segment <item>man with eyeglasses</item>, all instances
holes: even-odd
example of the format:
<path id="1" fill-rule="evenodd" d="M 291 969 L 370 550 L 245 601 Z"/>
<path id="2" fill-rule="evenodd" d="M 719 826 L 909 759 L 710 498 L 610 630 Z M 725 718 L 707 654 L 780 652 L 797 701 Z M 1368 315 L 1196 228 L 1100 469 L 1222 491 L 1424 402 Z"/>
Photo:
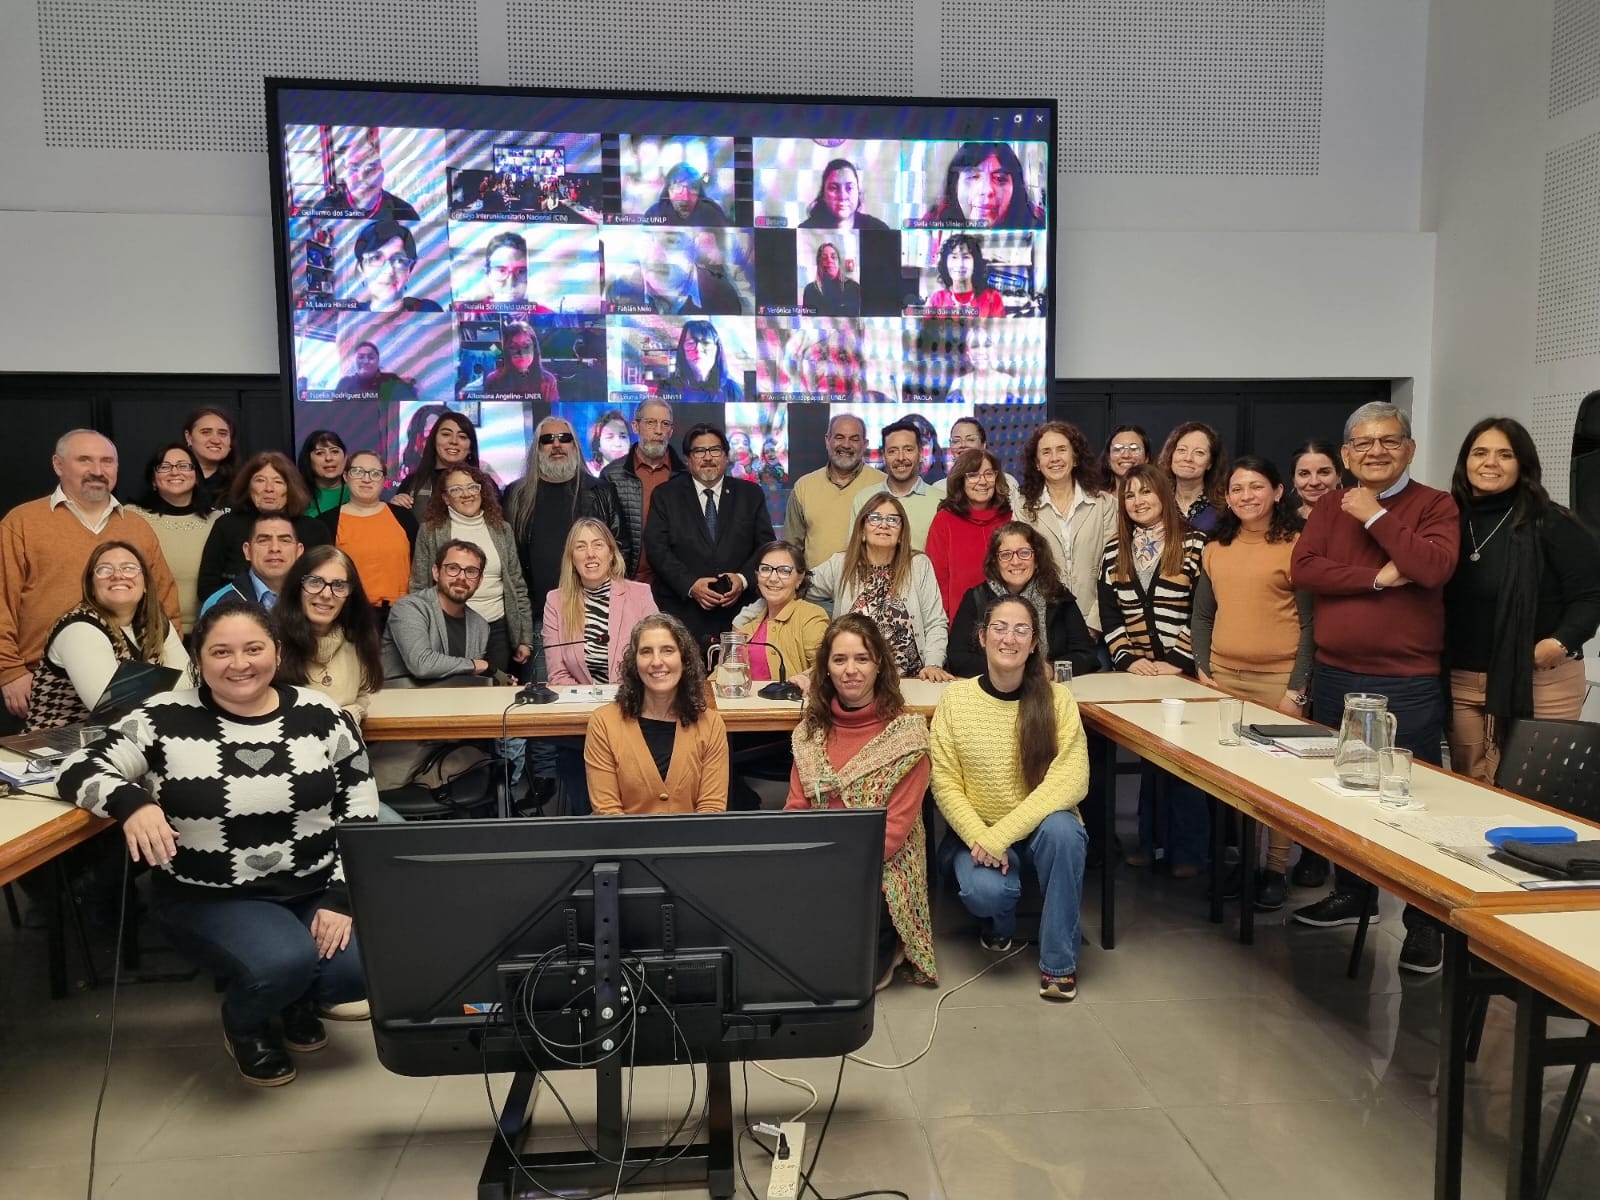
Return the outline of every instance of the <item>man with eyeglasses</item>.
<path id="1" fill-rule="evenodd" d="M 217 604 L 227 599 L 259 604 L 270 610 L 274 607 L 288 573 L 303 551 L 293 520 L 281 512 L 262 512 L 251 523 L 249 537 L 243 544 L 243 553 L 247 566 L 234 580 L 214 592 L 202 603 L 200 611 L 202 615 Z"/>
<path id="2" fill-rule="evenodd" d="M 457 538 L 443 543 L 436 552 L 431 570 L 433 591 L 409 593 L 393 604 L 380 648 L 386 683 L 399 684 L 435 681 L 455 676 L 486 675 L 491 667 L 485 656 L 489 638 L 489 622 L 469 608 L 467 603 L 479 588 L 487 558 L 480 546 Z"/>
<path id="3" fill-rule="evenodd" d="M 642 541 L 655 489 L 672 477 L 686 473 L 687 467 L 683 459 L 672 446 L 673 410 L 665 400 L 650 398 L 641 402 L 635 410 L 632 426 L 636 439 L 628 454 L 610 463 L 600 471 L 600 479 L 612 485 L 618 497 L 622 521 L 630 536 L 625 555 L 626 574 L 640 582 L 651 583 L 655 577 Z"/>
<path id="4" fill-rule="evenodd" d="M 650 313 L 686 316 L 713 315 L 738 315 L 749 309 L 730 278 L 725 265 L 702 254 L 694 235 L 684 231 L 637 228 L 633 233 L 638 260 L 637 271 L 615 275 L 606 292 L 607 311 L 619 313 Z M 707 233 L 708 240 L 718 236 Z"/>
<path id="5" fill-rule="evenodd" d="M 612 532 L 627 562 L 633 544 L 621 517 L 616 491 L 611 484 L 587 473 L 572 424 L 564 418 L 552 416 L 540 420 L 528 451 L 523 478 L 507 488 L 504 508 L 517 542 L 519 556 L 535 614 L 542 611 L 545 597 L 559 586 L 565 537 L 573 522 L 583 517 L 598 520 Z"/>
<path id="6" fill-rule="evenodd" d="M 411 204 L 384 189 L 385 171 L 376 129 L 359 128 L 336 147 L 334 167 L 336 174 L 336 183 L 315 206 L 314 212 L 342 216 L 356 216 L 378 219 L 419 220 L 419 214 Z"/>
<path id="7" fill-rule="evenodd" d="M 354 254 L 365 298 L 357 305 L 360 310 L 378 312 L 443 312 L 436 301 L 406 295 L 405 291 L 418 260 L 417 247 L 412 233 L 396 221 L 387 219 L 370 223 L 360 230 L 354 244 Z"/>
<path id="8" fill-rule="evenodd" d="M 929 527 L 946 492 L 943 481 L 928 483 L 921 474 L 925 436 L 921 427 L 911 420 L 899 420 L 884 427 L 880 434 L 880 451 L 886 477 L 881 487 L 864 489 L 856 494 L 852 504 L 849 521 L 851 527 L 862 509 L 877 495 L 887 493 L 896 497 L 905 509 L 908 523 L 907 536 L 912 550 L 924 552 Z"/>
<path id="9" fill-rule="evenodd" d="M 761 549 L 775 539 L 761 486 L 727 475 L 729 442 L 721 428 L 699 423 L 687 431 L 682 444 L 689 472 L 669 479 L 657 490 L 644 531 L 644 544 L 654 571 L 653 590 L 660 610 L 681 618 L 703 647 L 731 628 L 741 604 L 755 598 L 756 569 Z"/>
<path id="10" fill-rule="evenodd" d="M 885 481 L 885 474 L 864 464 L 866 428 L 861 418 L 845 412 L 832 415 L 824 438 L 828 463 L 796 480 L 789 496 L 783 538 L 801 547 L 808 563 L 821 563 L 846 547 L 858 496 L 880 490 Z"/>
<path id="11" fill-rule="evenodd" d="M 149 587 L 159 596 L 164 610 L 175 624 L 182 621 L 177 588 L 151 525 L 113 496 L 118 477 L 118 454 L 113 442 L 93 430 L 74 429 L 58 439 L 51 465 L 60 483 L 51 495 L 15 506 L 0 522 L 0 686 L 6 711 L 19 720 L 26 716 L 33 677 L 54 622 L 82 599 L 81 575 L 92 550 L 103 541 L 121 540 L 136 546 L 150 569 Z"/>
<path id="12" fill-rule="evenodd" d="M 1316 504 L 1295 547 L 1291 569 L 1293 586 L 1313 594 L 1316 659 L 1313 676 L 1311 717 L 1324 725 L 1340 726 L 1346 693 L 1384 695 L 1397 724 L 1396 743 L 1424 762 L 1440 765 L 1445 709 L 1440 677 L 1445 621 L 1442 589 L 1455 570 L 1459 552 L 1459 511 L 1450 494 L 1413 481 L 1408 469 L 1415 452 L 1408 415 L 1392 404 L 1374 401 L 1357 409 L 1346 422 L 1342 460 L 1357 486 L 1326 494 Z M 1376 888 L 1340 867 L 1332 894 L 1293 913 L 1296 922 L 1317 927 L 1357 924 L 1364 913 L 1376 913 Z M 1442 966 L 1442 935 L 1436 924 L 1419 910 L 1407 907 L 1400 967 L 1417 973 L 1432 973 Z"/>

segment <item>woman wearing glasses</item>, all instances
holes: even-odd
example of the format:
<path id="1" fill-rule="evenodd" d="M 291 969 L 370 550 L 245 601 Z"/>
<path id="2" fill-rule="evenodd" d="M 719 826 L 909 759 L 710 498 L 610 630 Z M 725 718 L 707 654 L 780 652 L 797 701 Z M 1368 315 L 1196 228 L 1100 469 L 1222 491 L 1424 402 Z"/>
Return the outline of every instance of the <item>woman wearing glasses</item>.
<path id="1" fill-rule="evenodd" d="M 789 541 L 773 540 L 760 550 L 756 570 L 759 599 L 736 615 L 734 628 L 754 642 L 769 644 L 751 655 L 752 681 L 762 683 L 779 679 L 780 667 L 802 690 L 808 688 L 817 652 L 828 623 L 828 613 L 818 605 L 798 597 L 806 590 L 809 578 L 803 550 Z"/>
<path id="2" fill-rule="evenodd" d="M 1095 644 L 1073 595 L 1063 584 L 1050 546 L 1039 529 L 1019 521 L 1009 521 L 995 530 L 983 563 L 984 581 L 970 589 L 963 597 L 951 624 L 946 666 L 955 676 L 974 677 L 985 670 L 985 658 L 978 634 L 979 617 L 991 599 L 1016 595 L 1024 598 L 1043 616 L 1042 641 L 1049 661 L 1070 661 L 1075 677 L 1093 672 L 1098 666 Z"/>
<path id="3" fill-rule="evenodd" d="M 275 682 L 287 686 L 305 686 L 324 693 L 359 725 L 366 715 L 373 693 L 381 689 L 383 678 L 378 624 L 355 564 L 347 554 L 332 545 L 309 549 L 291 568 L 273 615 L 281 640 L 281 656 Z"/>
<path id="4" fill-rule="evenodd" d="M 412 550 L 417 534 L 416 520 L 410 509 L 383 502 L 382 495 L 386 473 L 385 462 L 373 451 L 359 451 L 349 457 L 344 473 L 350 496 L 344 505 L 321 518 L 332 527 L 333 543 L 352 559 L 370 603 L 377 608 L 380 627 L 386 620 L 389 606 L 409 591 Z"/>
<path id="5" fill-rule="evenodd" d="M 1088 841 L 1077 808 L 1088 790 L 1089 766 L 1084 730 L 1071 691 L 1052 682 L 1038 633 L 1039 613 L 1021 596 L 991 597 L 979 620 L 986 667 L 978 678 L 956 682 L 944 690 L 931 724 L 932 791 L 950 827 L 937 855 L 942 873 L 953 870 L 963 905 L 981 922 L 980 942 L 984 950 L 1001 954 L 1011 950 L 1024 870 L 1035 873 L 1044 899 L 1038 938 L 1041 999 L 1062 1003 L 1075 999 L 1081 894 Z"/>
<path id="6" fill-rule="evenodd" d="M 178 630 L 167 619 L 156 593 L 147 588 L 148 575 L 143 556 L 127 542 L 109 541 L 98 545 L 89 557 L 82 576 L 82 600 L 58 619 L 47 639 L 44 655 L 34 675 L 29 700 L 26 730 L 33 732 L 85 720 L 122 662 L 142 662 L 186 669 L 189 661 Z"/>
<path id="7" fill-rule="evenodd" d="M 480 584 L 467 605 L 489 624 L 489 642 L 484 656 L 494 671 L 509 672 L 511 663 L 522 664 L 531 658 L 534 633 L 532 610 L 511 527 L 502 515 L 498 496 L 484 473 L 474 467 L 459 466 L 446 473 L 430 500 L 419 532 L 413 557 L 411 590 L 424 593 L 435 587 L 429 570 L 439 547 L 450 541 L 464 541 L 477 546 L 485 556 Z"/>
<path id="8" fill-rule="evenodd" d="M 212 507 L 209 495 L 199 487 L 200 465 L 192 449 L 182 442 L 171 442 L 157 450 L 149 462 L 146 473 L 146 490 L 133 507 L 152 526 L 178 590 L 183 628 L 192 628 L 198 614 L 197 583 L 201 556 L 211 528 L 220 515 Z"/>
<path id="9" fill-rule="evenodd" d="M 934 570 L 947 616 L 952 617 L 966 592 L 983 581 L 983 563 L 992 534 L 999 525 L 1011 519 L 1011 492 L 999 460 L 991 451 L 969 449 L 958 458 L 946 482 L 946 493 L 931 523 L 926 543 L 927 553 Z"/>
<path id="10" fill-rule="evenodd" d="M 1133 468 L 1153 460 L 1153 452 L 1148 436 L 1141 427 L 1134 425 L 1123 425 L 1114 430 L 1108 439 L 1102 458 L 1104 463 L 1103 487 L 1114 494 L 1121 479 Z"/>
<path id="11" fill-rule="evenodd" d="M 940 598 L 938 583 L 928 556 L 911 549 L 905 509 L 897 498 L 885 493 L 868 502 L 856 516 L 847 548 L 818 565 L 810 576 L 808 596 L 821 604 L 832 600 L 834 613 L 859 612 L 874 619 L 888 644 L 899 676 L 946 682 L 953 678 L 943 667 L 948 640 L 948 620 Z"/>
<path id="12" fill-rule="evenodd" d="M 729 368 L 725 349 L 714 324 L 708 320 L 693 319 L 686 322 L 678 340 L 674 372 L 666 385 L 668 391 L 677 390 L 676 403 L 740 403 L 743 399 L 742 385 Z"/>

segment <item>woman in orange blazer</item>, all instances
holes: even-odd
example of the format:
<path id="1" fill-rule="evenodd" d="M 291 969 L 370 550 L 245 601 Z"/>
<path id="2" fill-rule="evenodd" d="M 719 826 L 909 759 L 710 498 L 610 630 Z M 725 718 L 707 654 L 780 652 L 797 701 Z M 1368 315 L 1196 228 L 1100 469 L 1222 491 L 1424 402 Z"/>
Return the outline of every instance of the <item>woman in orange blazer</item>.
<path id="1" fill-rule="evenodd" d="M 676 617 L 659 613 L 646 617 L 635 626 L 622 662 L 616 701 L 597 710 L 589 720 L 584 755 L 590 802 L 594 813 L 639 815 L 658 813 L 721 812 L 727 808 L 729 755 L 726 731 L 720 715 L 707 702 L 704 673 L 691 633 Z"/>

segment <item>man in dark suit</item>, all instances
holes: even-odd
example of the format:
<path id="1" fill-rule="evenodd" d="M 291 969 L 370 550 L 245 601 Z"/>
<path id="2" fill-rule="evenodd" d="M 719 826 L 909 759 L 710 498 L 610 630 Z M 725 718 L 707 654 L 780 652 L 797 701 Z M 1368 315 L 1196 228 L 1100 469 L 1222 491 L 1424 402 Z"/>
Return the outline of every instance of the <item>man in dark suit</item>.
<path id="1" fill-rule="evenodd" d="M 655 489 L 644 531 L 645 549 L 654 572 L 653 590 L 660 609 L 681 618 L 703 646 L 728 631 L 741 604 L 755 597 L 755 569 L 757 554 L 775 536 L 760 485 L 727 476 L 729 442 L 722 430 L 707 424 L 696 424 L 684 435 L 683 448 L 689 474 L 675 475 Z"/>

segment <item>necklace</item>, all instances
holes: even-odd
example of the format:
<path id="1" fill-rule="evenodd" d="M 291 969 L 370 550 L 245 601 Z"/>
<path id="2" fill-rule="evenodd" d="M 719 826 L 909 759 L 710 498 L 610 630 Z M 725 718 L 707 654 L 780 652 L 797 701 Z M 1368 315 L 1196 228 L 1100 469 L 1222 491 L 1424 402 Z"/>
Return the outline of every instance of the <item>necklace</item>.
<path id="1" fill-rule="evenodd" d="M 1468 521 L 1469 537 L 1472 543 L 1473 549 L 1469 557 L 1470 561 L 1476 562 L 1480 560 L 1480 554 L 1482 547 L 1486 545 L 1505 523 L 1516 509 L 1507 510 L 1507 512 L 1485 538 L 1480 543 L 1476 537 L 1470 516 Z"/>

